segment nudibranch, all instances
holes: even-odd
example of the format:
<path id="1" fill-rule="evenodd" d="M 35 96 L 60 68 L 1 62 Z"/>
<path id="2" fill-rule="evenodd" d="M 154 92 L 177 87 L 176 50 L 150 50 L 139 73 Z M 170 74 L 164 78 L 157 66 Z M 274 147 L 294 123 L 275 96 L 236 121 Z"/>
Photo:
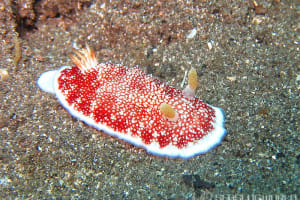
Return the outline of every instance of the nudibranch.
<path id="1" fill-rule="evenodd" d="M 199 154 L 205 153 L 219 144 L 226 133 L 224 126 L 224 116 L 221 109 L 204 103 L 195 96 L 195 90 L 198 82 L 196 70 L 192 68 L 188 75 L 188 86 L 182 91 L 176 88 L 170 86 L 158 79 L 144 73 L 137 67 L 129 68 L 121 64 L 113 64 L 110 62 L 98 64 L 95 54 L 88 46 L 86 49 L 76 51 L 70 56 L 75 66 L 64 66 L 57 70 L 45 72 L 39 78 L 37 83 L 40 88 L 47 92 L 54 93 L 64 108 L 68 110 L 71 115 L 81 120 L 97 129 L 127 141 L 137 146 L 145 148 L 149 152 L 156 155 L 174 157 L 189 158 Z"/>

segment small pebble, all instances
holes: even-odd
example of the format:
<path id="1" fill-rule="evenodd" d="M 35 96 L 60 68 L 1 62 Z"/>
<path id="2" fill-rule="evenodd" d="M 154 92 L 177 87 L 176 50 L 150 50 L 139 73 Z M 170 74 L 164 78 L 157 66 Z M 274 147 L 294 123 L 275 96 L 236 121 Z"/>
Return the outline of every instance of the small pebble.
<path id="1" fill-rule="evenodd" d="M 195 37 L 197 33 L 197 29 L 195 28 L 193 29 L 192 29 L 190 33 L 187 35 L 187 39 L 191 39 Z"/>
<path id="2" fill-rule="evenodd" d="M 7 69 L 0 69 L 0 81 L 4 81 L 8 79 L 9 75 Z"/>

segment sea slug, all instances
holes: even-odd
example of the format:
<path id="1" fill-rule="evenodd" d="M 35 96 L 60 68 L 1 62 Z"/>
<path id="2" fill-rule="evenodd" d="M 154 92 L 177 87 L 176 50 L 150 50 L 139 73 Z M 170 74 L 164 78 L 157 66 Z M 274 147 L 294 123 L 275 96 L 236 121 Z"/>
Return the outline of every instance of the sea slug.
<path id="1" fill-rule="evenodd" d="M 86 49 L 76 51 L 70 56 L 75 66 L 64 66 L 57 70 L 45 72 L 38 78 L 38 86 L 43 90 L 47 92 L 54 93 L 60 102 L 69 112 L 73 116 L 96 128 L 109 134 L 125 140 L 137 146 L 145 148 L 149 152 L 157 155 L 173 157 L 188 158 L 207 152 L 219 144 L 226 133 L 224 126 L 224 116 L 221 109 L 204 103 L 195 96 L 195 90 L 198 82 L 196 70 L 192 69 L 188 75 L 188 86 L 182 91 L 170 86 L 163 82 L 151 76 L 144 73 L 137 67 L 129 68 L 120 64 L 104 63 L 98 64 L 95 54 L 88 46 Z"/>

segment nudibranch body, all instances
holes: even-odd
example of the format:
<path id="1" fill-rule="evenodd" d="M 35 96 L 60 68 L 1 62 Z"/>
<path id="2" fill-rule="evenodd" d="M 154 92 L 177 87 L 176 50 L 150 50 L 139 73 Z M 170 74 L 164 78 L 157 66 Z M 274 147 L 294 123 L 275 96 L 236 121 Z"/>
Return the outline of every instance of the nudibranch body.
<path id="1" fill-rule="evenodd" d="M 88 48 L 77 52 L 70 56 L 75 66 L 64 66 L 57 70 L 45 72 L 39 77 L 38 82 L 39 87 L 44 91 L 54 93 L 62 105 L 68 110 L 70 114 L 90 125 L 111 135 L 116 136 L 129 142 L 137 146 L 145 148 L 149 152 L 157 155 L 173 157 L 189 158 L 195 155 L 207 152 L 219 144 L 226 133 L 224 126 L 224 117 L 221 109 L 204 103 L 193 94 L 197 86 L 197 76 L 196 72 L 193 68 L 189 74 L 189 84 L 184 91 L 172 87 L 153 77 L 142 72 L 138 67 L 130 68 L 120 64 L 104 63 L 98 64 L 94 52 Z"/>

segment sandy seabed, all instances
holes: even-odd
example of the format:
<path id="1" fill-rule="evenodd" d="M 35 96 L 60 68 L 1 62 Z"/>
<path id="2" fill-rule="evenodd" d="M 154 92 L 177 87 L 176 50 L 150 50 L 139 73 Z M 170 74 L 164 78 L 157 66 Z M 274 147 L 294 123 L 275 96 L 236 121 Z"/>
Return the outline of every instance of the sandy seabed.
<path id="1" fill-rule="evenodd" d="M 0 44 L 1 48 L 0 55 L 0 199 L 196 199 L 202 197 L 221 199 L 223 194 L 234 198 L 249 195 L 273 195 L 273 197 L 296 199 L 300 188 L 299 170 L 300 160 L 299 138 L 300 40 L 299 5 L 294 1 L 225 1 L 180 1 L 176 3 L 167 1 L 125 1 L 105 4 L 101 1 L 77 1 L 77 4 L 65 4 L 54 1 L 22 1 L 15 3 L 8 1 L 0 2 Z M 187 160 L 153 156 L 145 151 L 94 129 L 74 118 L 61 107 L 55 96 L 41 91 L 36 84 L 37 79 L 43 71 L 56 69 L 63 65 L 72 65 L 68 55 L 74 47 L 83 47 L 88 43 L 97 53 L 98 61 L 103 62 L 110 60 L 115 63 L 122 63 L 131 67 L 137 65 L 144 71 L 177 88 L 182 88 L 181 83 L 187 70 L 194 66 L 199 75 L 199 86 L 196 95 L 207 103 L 222 108 L 225 113 L 227 134 L 222 143 L 211 151 L 203 155 L 199 155 Z"/>

